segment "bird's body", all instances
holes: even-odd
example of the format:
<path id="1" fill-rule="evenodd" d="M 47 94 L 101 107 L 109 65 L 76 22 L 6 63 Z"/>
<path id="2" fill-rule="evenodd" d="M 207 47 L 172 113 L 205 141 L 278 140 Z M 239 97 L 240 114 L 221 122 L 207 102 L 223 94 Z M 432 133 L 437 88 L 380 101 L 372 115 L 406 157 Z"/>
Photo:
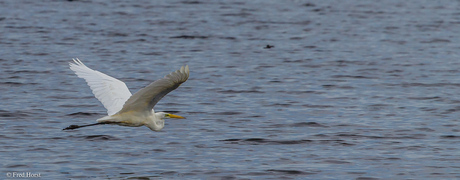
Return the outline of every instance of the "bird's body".
<path id="1" fill-rule="evenodd" d="M 72 125 L 64 129 L 65 130 L 102 124 L 114 124 L 133 127 L 146 126 L 154 131 L 160 131 L 164 126 L 164 118 L 178 118 L 183 119 L 184 117 L 163 112 L 159 112 L 155 113 L 153 109 L 157 102 L 167 94 L 175 89 L 188 79 L 189 75 L 189 70 L 188 66 L 182 67 L 178 70 L 167 75 L 163 78 L 156 81 L 132 95 L 126 85 L 121 81 L 98 71 L 93 70 L 84 65 L 80 60 L 74 58 L 74 63 L 70 63 L 70 68 L 76 73 L 78 77 L 85 79 L 96 97 L 104 106 L 107 110 L 108 116 L 97 119 L 97 123 L 82 126 Z"/>
<path id="2" fill-rule="evenodd" d="M 152 130 L 155 131 L 160 131 L 164 126 L 165 120 L 164 122 L 165 114 L 166 113 L 154 113 L 153 111 L 149 112 L 144 112 L 128 111 L 130 112 L 125 112 L 114 114 L 115 115 L 106 116 L 97 120 L 98 123 L 115 124 L 117 124 L 123 126 L 137 127 L 142 126 L 146 126 Z M 180 118 L 180 115 L 179 117 L 176 118 Z"/>

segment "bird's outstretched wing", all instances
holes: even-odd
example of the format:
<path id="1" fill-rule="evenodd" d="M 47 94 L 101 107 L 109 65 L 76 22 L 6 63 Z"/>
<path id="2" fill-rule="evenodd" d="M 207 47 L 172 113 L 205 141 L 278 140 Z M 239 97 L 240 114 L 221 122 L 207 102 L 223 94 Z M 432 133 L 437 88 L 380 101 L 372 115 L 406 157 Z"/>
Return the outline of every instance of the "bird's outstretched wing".
<path id="1" fill-rule="evenodd" d="M 100 101 L 107 110 L 108 115 L 112 115 L 116 113 L 122 109 L 124 103 L 131 97 L 131 93 L 125 83 L 117 79 L 95 70 L 90 69 L 85 65 L 78 59 L 73 59 L 74 63 L 69 63 L 70 69 L 74 71 L 77 76 L 86 80 L 96 98 Z"/>
<path id="2" fill-rule="evenodd" d="M 120 113 L 131 111 L 151 111 L 153 108 L 165 95 L 179 87 L 180 85 L 188 79 L 189 75 L 189 66 L 182 66 L 180 70 L 175 71 L 165 76 L 165 77 L 154 82 L 142 89 L 137 92 L 128 99 L 124 105 Z"/>

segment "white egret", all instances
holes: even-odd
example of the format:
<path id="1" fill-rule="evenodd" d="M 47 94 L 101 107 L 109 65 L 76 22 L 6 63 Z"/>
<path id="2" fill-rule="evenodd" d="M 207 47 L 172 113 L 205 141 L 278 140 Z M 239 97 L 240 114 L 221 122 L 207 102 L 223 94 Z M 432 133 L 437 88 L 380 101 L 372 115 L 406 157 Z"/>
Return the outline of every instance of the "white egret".
<path id="1" fill-rule="evenodd" d="M 164 118 L 175 118 L 184 119 L 184 117 L 164 112 L 154 112 L 153 107 L 167 94 L 177 88 L 189 78 L 189 66 L 182 66 L 180 70 L 175 71 L 154 82 L 132 95 L 124 82 L 100 72 L 89 68 L 78 59 L 73 59 L 74 63 L 69 63 L 70 69 L 74 71 L 77 76 L 86 80 L 96 98 L 100 101 L 107 110 L 108 116 L 97 119 L 97 123 L 85 125 L 72 125 L 62 130 L 67 130 L 90 126 L 106 124 L 112 124 L 135 127 L 146 126 L 154 131 L 160 131 L 164 126 Z"/>

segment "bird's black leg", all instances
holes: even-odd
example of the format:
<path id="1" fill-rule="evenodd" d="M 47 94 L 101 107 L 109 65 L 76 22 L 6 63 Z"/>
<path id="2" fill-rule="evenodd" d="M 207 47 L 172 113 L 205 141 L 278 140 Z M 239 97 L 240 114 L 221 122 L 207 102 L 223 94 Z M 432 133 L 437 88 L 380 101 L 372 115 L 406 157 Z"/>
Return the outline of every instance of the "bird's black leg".
<path id="1" fill-rule="evenodd" d="M 71 125 L 63 129 L 64 130 L 69 130 L 85 127 L 97 125 L 101 125 L 106 124 L 108 123 L 93 123 L 95 124 L 81 125 Z"/>

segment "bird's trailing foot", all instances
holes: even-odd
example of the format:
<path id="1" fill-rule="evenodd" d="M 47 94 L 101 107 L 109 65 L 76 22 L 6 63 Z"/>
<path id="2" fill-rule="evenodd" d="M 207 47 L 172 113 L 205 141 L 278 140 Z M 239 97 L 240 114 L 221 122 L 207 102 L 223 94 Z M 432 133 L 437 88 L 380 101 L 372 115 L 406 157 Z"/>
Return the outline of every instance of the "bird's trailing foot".
<path id="1" fill-rule="evenodd" d="M 61 130 L 69 130 L 85 127 L 97 125 L 101 125 L 106 124 L 108 123 L 93 123 L 95 124 L 81 125 L 71 125 Z"/>
<path id="2" fill-rule="evenodd" d="M 80 128 L 80 126 L 78 125 L 71 125 L 67 127 L 61 130 L 68 130 Z"/>

